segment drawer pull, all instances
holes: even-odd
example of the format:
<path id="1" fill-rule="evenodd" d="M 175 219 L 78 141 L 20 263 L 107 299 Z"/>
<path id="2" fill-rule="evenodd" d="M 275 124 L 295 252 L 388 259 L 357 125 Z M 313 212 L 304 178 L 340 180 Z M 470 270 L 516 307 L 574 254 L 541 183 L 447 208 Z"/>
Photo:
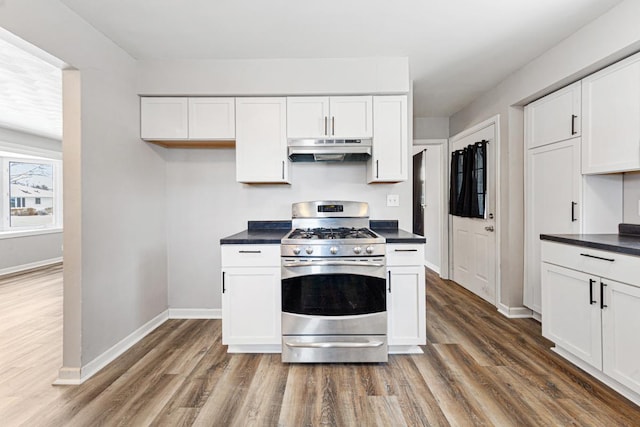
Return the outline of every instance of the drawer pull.
<path id="1" fill-rule="evenodd" d="M 240 250 L 237 252 L 244 254 L 257 254 L 261 253 L 261 250 Z"/>
<path id="2" fill-rule="evenodd" d="M 417 249 L 395 249 L 395 252 L 417 252 Z"/>
<path id="3" fill-rule="evenodd" d="M 612 258 L 606 258 L 592 255 L 583 253 L 579 254 L 582 256 L 602 260 L 610 262 L 614 262 L 616 260 Z"/>

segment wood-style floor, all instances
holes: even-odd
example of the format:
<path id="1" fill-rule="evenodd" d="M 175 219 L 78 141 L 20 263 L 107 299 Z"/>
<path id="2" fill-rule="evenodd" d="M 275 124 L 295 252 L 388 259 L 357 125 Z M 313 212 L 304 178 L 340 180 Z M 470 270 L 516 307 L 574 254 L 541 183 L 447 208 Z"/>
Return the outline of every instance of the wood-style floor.
<path id="1" fill-rule="evenodd" d="M 388 364 L 284 365 L 278 355 L 228 355 L 220 342 L 221 324 L 220 320 L 170 320 L 82 386 L 51 386 L 61 362 L 61 267 L 0 280 L 0 426 L 95 426 L 99 425 L 138 426 L 150 425 L 173 426 L 375 426 L 455 425 L 538 426 L 567 425 L 589 426 L 640 425 L 640 408 L 552 353 L 550 342 L 541 337 L 539 323 L 529 319 L 508 320 L 496 312 L 495 308 L 453 283 L 442 280 L 427 270 L 427 343 L 424 355 L 390 356 Z"/>

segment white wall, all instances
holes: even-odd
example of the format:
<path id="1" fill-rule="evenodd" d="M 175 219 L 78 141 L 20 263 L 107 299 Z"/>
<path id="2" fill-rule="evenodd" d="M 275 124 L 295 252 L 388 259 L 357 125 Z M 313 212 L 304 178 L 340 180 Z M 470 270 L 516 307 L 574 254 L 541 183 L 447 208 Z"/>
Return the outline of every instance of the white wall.
<path id="1" fill-rule="evenodd" d="M 637 19 L 640 14 L 640 1 L 626 0 L 560 43 L 513 74 L 452 117 L 450 122 L 452 135 L 497 114 L 501 114 L 501 195 L 502 217 L 498 219 L 502 231 L 501 252 L 502 283 L 501 302 L 510 307 L 522 306 L 523 260 L 523 128 L 523 116 L 521 106 L 543 95 L 561 87 L 640 49 L 640 26 Z"/>
<path id="2" fill-rule="evenodd" d="M 398 219 L 402 228 L 411 230 L 411 214 L 412 190 L 410 181 L 396 184 L 384 184 L 366 185 L 366 163 L 292 163 L 290 171 L 292 185 L 253 185 L 241 184 L 235 181 L 235 149 L 194 150 L 190 149 L 167 149 L 164 154 L 167 161 L 167 202 L 169 286 L 169 307 L 174 308 L 221 308 L 219 239 L 246 229 L 248 220 L 291 220 L 291 203 L 301 201 L 327 199 L 367 201 L 370 205 L 371 219 Z M 386 194 L 400 194 L 400 207 L 386 207 Z"/>
<path id="3" fill-rule="evenodd" d="M 624 223 L 640 224 L 640 172 L 630 172 L 624 174 L 624 191 L 623 195 L 624 201 Z"/>
<path id="4" fill-rule="evenodd" d="M 155 149 L 139 140 L 139 102 L 136 93 L 136 63 L 131 57 L 59 2 L 54 0 L 6 0 L 0 3 L 0 26 L 46 51 L 79 70 L 79 96 L 75 103 L 81 117 L 76 117 L 78 139 L 73 140 L 73 132 L 65 133 L 63 144 L 65 168 L 65 261 L 64 284 L 65 299 L 64 366 L 69 375 L 79 377 L 81 368 L 167 308 L 166 237 L 166 217 L 164 211 L 164 181 L 165 162 Z M 69 299 L 77 303 L 72 307 L 67 306 Z"/>
<path id="5" fill-rule="evenodd" d="M 449 138 L 450 134 L 449 125 L 449 117 L 415 117 L 413 123 L 413 131 L 415 139 L 434 139 Z"/>

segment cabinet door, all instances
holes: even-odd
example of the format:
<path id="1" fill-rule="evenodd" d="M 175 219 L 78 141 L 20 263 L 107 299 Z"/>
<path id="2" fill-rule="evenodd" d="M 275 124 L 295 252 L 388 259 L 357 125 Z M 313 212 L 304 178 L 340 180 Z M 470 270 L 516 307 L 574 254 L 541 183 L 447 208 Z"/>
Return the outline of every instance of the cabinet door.
<path id="1" fill-rule="evenodd" d="M 541 314 L 540 269 L 540 249 L 541 245 L 540 234 L 574 234 L 580 232 L 581 188 L 580 157 L 580 138 L 568 140 L 527 151 L 527 167 L 525 199 L 526 206 L 525 221 L 525 249 L 526 253 L 525 270 L 524 305 Z"/>
<path id="2" fill-rule="evenodd" d="M 271 267 L 267 268 L 248 268 L 231 268 L 223 269 L 222 310 L 223 323 L 222 328 L 222 341 L 224 345 L 245 344 L 281 344 L 281 291 L 280 268 Z"/>
<path id="3" fill-rule="evenodd" d="M 329 134 L 330 129 L 329 114 L 329 97 L 287 97 L 287 138 L 326 138 Z"/>
<path id="4" fill-rule="evenodd" d="M 543 262 L 542 267 L 542 335 L 551 340 L 559 347 L 569 352 L 598 369 L 602 369 L 601 309 L 599 303 L 599 279 L 590 275 Z"/>
<path id="5" fill-rule="evenodd" d="M 235 102 L 234 98 L 214 98 L 202 97 L 200 98 L 189 98 L 188 102 L 189 108 L 189 139 L 194 140 L 231 140 L 235 139 Z"/>
<path id="6" fill-rule="evenodd" d="M 544 97 L 530 104 L 525 107 L 525 139 L 527 148 L 533 148 L 579 136 L 581 132 L 581 116 L 580 112 L 581 104 L 581 83 L 577 82 Z"/>
<path id="7" fill-rule="evenodd" d="M 638 393 L 640 393 L 640 335 L 638 329 L 640 322 L 640 287 L 631 286 L 606 279 L 602 279 L 605 285 L 604 302 L 605 306 L 602 311 L 603 359 L 603 372 Z"/>
<path id="8" fill-rule="evenodd" d="M 236 167 L 237 181 L 247 183 L 289 183 L 288 169 L 286 131 L 286 98 L 268 98 L 236 98 Z"/>
<path id="9" fill-rule="evenodd" d="M 371 138 L 373 135 L 373 117 L 372 96 L 346 96 L 342 97 L 330 97 L 330 108 L 329 133 L 332 138 L 341 139 L 350 139 Z"/>
<path id="10" fill-rule="evenodd" d="M 185 140 L 189 138 L 188 129 L 188 102 L 187 98 L 173 97 L 141 97 L 141 138 L 147 140 Z"/>
<path id="11" fill-rule="evenodd" d="M 616 172 L 640 169 L 640 53 L 617 63 L 582 80 L 583 139 L 582 172 L 586 174 Z"/>
<path id="12" fill-rule="evenodd" d="M 374 121 L 373 154 L 367 165 L 368 182 L 396 182 L 408 180 L 408 132 L 407 109 L 407 96 L 375 96 L 374 101 Z"/>
<path id="13" fill-rule="evenodd" d="M 424 266 L 409 266 L 407 267 L 394 267 L 388 268 L 387 288 L 388 334 L 388 345 L 426 345 L 426 318 L 425 275 Z"/>

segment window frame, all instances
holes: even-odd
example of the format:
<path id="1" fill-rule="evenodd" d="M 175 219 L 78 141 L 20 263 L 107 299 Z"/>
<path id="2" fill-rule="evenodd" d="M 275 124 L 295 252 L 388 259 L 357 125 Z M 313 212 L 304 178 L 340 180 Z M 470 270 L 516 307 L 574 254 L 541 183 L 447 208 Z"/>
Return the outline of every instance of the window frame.
<path id="1" fill-rule="evenodd" d="M 0 188 L 2 197 L 0 197 L 0 239 L 21 236 L 43 234 L 62 231 L 63 223 L 63 198 L 62 175 L 62 164 L 61 153 L 44 150 L 33 149 L 23 146 L 16 150 L 12 143 L 7 145 L 0 142 Z M 43 164 L 51 165 L 53 169 L 54 198 L 53 203 L 53 224 L 37 226 L 11 226 L 10 209 L 11 209 L 10 190 L 9 166 L 11 162 Z"/>

